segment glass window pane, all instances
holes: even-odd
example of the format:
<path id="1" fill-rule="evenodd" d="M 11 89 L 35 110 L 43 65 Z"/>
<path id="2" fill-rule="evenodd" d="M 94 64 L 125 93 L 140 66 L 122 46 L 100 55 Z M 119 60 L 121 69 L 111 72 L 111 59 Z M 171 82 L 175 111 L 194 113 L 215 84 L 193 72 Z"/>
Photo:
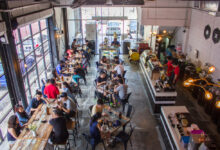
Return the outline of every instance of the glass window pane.
<path id="1" fill-rule="evenodd" d="M 82 15 L 82 19 L 92 19 L 93 16 L 94 18 L 95 14 L 95 7 L 82 7 L 81 10 Z"/>
<path id="2" fill-rule="evenodd" d="M 42 32 L 42 40 L 43 42 L 47 40 L 48 40 L 48 30 L 47 29 L 43 31 Z"/>
<path id="3" fill-rule="evenodd" d="M 44 62 L 43 59 L 37 64 L 38 67 L 38 71 L 40 75 L 43 71 L 45 71 L 46 70 L 44 66 Z"/>
<path id="4" fill-rule="evenodd" d="M 29 92 L 29 90 L 27 90 L 26 93 L 26 95 L 28 103 L 30 102 L 32 97 Z"/>
<path id="5" fill-rule="evenodd" d="M 41 45 L 40 47 L 38 47 L 35 51 L 35 56 L 36 54 L 37 63 L 43 56 L 43 50 Z"/>
<path id="6" fill-rule="evenodd" d="M 47 27 L 46 23 L 46 19 L 44 19 L 40 21 L 41 30 L 45 29 Z"/>
<path id="7" fill-rule="evenodd" d="M 25 58 L 25 65 L 23 59 L 20 63 L 20 66 L 22 74 L 24 75 L 26 72 L 27 71 L 34 69 L 33 68 L 34 63 L 35 65 L 34 54 L 34 53 L 32 53 L 26 57 Z"/>
<path id="8" fill-rule="evenodd" d="M 80 15 L 81 17 L 80 12 L 80 8 L 74 8 L 76 9 L 68 8 L 67 7 L 67 12 L 68 16 L 67 14 L 68 19 L 81 19 L 81 18 Z"/>
<path id="9" fill-rule="evenodd" d="M 34 44 L 34 48 L 36 48 L 40 46 L 41 44 L 41 42 L 40 33 L 39 33 L 34 36 L 33 37 Z"/>
<path id="10" fill-rule="evenodd" d="M 45 71 L 41 73 L 39 77 L 40 81 L 44 80 L 45 82 L 46 80 Z M 43 87 L 42 82 L 40 82 L 42 88 L 42 85 Z"/>
<path id="11" fill-rule="evenodd" d="M 36 93 L 36 90 L 39 90 L 38 84 L 36 79 L 30 86 L 31 86 L 30 90 L 31 88 L 31 93 L 32 97 L 34 97 Z"/>
<path id="12" fill-rule="evenodd" d="M 26 56 L 29 54 L 33 51 L 33 47 L 32 42 L 33 44 L 32 39 L 33 38 L 29 38 L 23 42 L 23 48 L 25 57 Z"/>
<path id="13" fill-rule="evenodd" d="M 137 19 L 137 11 L 136 7 L 124 7 L 124 14 L 126 18 L 127 16 L 127 19 Z"/>
<path id="14" fill-rule="evenodd" d="M 23 78 L 25 90 L 29 89 L 28 88 L 28 84 L 27 75 L 24 77 Z"/>
<path id="15" fill-rule="evenodd" d="M 29 25 L 27 25 L 21 28 L 20 29 L 21 36 L 22 40 L 23 40 L 31 36 L 30 31 Z"/>
<path id="16" fill-rule="evenodd" d="M 47 53 L 45 57 L 45 58 L 47 69 L 51 67 L 51 62 L 49 53 Z"/>
<path id="17" fill-rule="evenodd" d="M 21 50 L 21 45 L 20 44 L 16 46 L 17 53 L 18 57 L 19 60 L 24 58 L 23 55 L 22 51 Z"/>
<path id="18" fill-rule="evenodd" d="M 2 112 L 0 111 L 1 116 L 0 117 L 2 117 L 2 118 L 6 116 L 6 117 L 2 122 L 0 125 L 0 127 L 3 137 L 5 137 L 7 133 L 8 125 L 8 121 L 9 117 L 13 115 L 14 114 L 12 110 L 10 112 L 11 107 L 10 109 L 7 108 L 9 107 L 5 105 L 1 105 L 0 108 L 1 111 L 1 107 L 4 108 L 4 112 Z M 9 102 L 10 102 L 8 98 L 10 97 L 8 96 L 2 101 L 4 101 L 10 104 Z M 0 101 L 3 103 L 5 102 Z M 9 113 L 7 112 L 10 111 Z"/>
<path id="19" fill-rule="evenodd" d="M 44 49 L 44 53 L 45 52 L 49 50 L 49 41 L 45 42 L 43 45 Z"/>
<path id="20" fill-rule="evenodd" d="M 28 74 L 29 81 L 30 85 L 34 83 L 32 82 L 37 82 L 37 78 L 36 65 L 33 69 L 32 68 Z"/>
<path id="21" fill-rule="evenodd" d="M 14 39 L 15 37 L 15 42 L 16 44 L 20 42 L 18 32 L 17 28 L 16 30 L 13 31 Z"/>
<path id="22" fill-rule="evenodd" d="M 39 26 L 38 22 L 33 23 L 31 24 L 32 34 L 34 34 L 38 32 L 39 32 Z"/>

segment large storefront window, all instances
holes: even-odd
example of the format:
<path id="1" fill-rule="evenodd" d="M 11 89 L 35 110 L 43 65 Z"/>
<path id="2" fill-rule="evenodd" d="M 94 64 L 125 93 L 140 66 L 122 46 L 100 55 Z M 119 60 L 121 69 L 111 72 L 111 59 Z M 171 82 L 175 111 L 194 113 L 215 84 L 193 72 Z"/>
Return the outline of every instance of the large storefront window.
<path id="1" fill-rule="evenodd" d="M 126 39 L 136 39 L 137 37 L 137 8 L 135 7 L 83 7 L 75 9 L 69 8 L 67 8 L 68 13 L 69 39 L 69 45 L 71 45 L 73 39 L 77 39 L 80 44 L 86 39 L 95 41 L 97 46 L 97 50 L 99 49 L 99 45 L 104 42 L 104 38 L 108 38 L 109 44 L 114 38 L 114 33 L 116 33 L 118 37 L 118 41 L 121 42 Z M 78 34 L 81 33 L 83 34 Z"/>
<path id="2" fill-rule="evenodd" d="M 49 52 L 50 52 L 48 31 L 49 31 L 46 18 L 42 20 L 38 21 L 20 28 L 14 31 L 15 40 L 17 44 L 16 49 L 17 47 L 17 52 L 20 64 L 20 66 L 23 78 L 26 95 L 28 100 L 34 96 L 36 92 L 36 90 L 41 88 L 42 85 L 41 80 L 47 78 L 46 70 L 51 68 L 51 62 Z"/>
<path id="3" fill-rule="evenodd" d="M 1 136 L 5 137 L 7 130 L 7 120 L 6 122 L 7 118 L 11 115 L 9 113 L 12 109 L 11 102 L 10 104 L 10 99 L 7 86 L 6 79 L 3 68 L 2 63 L 0 58 L 0 103 L 1 101 L 0 110 L 0 115 L 1 113 L 0 118 L 0 142 L 1 140 Z"/>

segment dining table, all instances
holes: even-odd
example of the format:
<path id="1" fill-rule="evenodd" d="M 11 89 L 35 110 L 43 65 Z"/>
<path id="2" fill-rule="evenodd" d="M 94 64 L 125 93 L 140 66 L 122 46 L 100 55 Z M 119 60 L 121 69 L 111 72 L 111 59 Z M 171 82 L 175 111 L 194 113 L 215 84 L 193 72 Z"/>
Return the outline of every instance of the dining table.
<path id="1" fill-rule="evenodd" d="M 118 133 L 117 131 L 121 128 L 125 127 L 124 126 L 130 122 L 130 118 L 127 117 L 120 112 L 118 112 L 112 109 L 111 110 L 103 109 L 103 114 L 104 114 L 98 121 L 98 125 L 100 129 L 101 137 L 104 141 L 105 143 L 109 143 L 109 141 L 112 137 Z"/>
<path id="2" fill-rule="evenodd" d="M 56 105 L 55 102 L 53 102 L 49 104 L 43 104 L 39 105 L 37 109 L 33 114 L 28 122 L 28 126 L 26 126 L 24 127 L 15 143 L 11 148 L 11 150 L 42 150 L 45 148 L 53 128 L 49 123 L 49 121 L 52 117 L 52 115 L 53 107 Z"/>

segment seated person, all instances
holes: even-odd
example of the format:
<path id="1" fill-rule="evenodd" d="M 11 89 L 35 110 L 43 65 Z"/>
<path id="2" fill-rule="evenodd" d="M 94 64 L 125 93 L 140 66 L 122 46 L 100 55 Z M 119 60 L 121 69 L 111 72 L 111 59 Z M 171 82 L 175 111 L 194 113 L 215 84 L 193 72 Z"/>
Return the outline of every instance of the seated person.
<path id="1" fill-rule="evenodd" d="M 63 92 L 66 92 L 68 97 L 69 97 L 76 103 L 77 103 L 76 99 L 74 93 L 73 95 L 74 92 L 71 87 L 67 82 L 63 82 Z"/>
<path id="2" fill-rule="evenodd" d="M 56 69 L 53 69 L 52 73 L 52 77 L 56 80 L 60 80 L 60 77 L 57 72 Z"/>
<path id="3" fill-rule="evenodd" d="M 39 108 L 37 107 L 41 104 L 45 104 L 50 102 L 46 101 L 48 100 L 42 97 L 42 93 L 40 91 L 36 91 L 36 95 L 35 98 L 33 98 L 29 104 L 29 105 L 26 110 L 27 113 L 31 114 Z"/>
<path id="4" fill-rule="evenodd" d="M 61 76 L 62 74 L 62 72 L 65 66 L 65 62 L 61 60 L 57 66 L 56 69 L 58 75 Z"/>
<path id="5" fill-rule="evenodd" d="M 29 119 L 29 117 L 25 111 L 23 107 L 24 106 L 18 105 L 16 105 L 15 108 L 15 113 L 19 121 L 20 126 L 23 127 L 25 124 L 26 126 Z"/>
<path id="6" fill-rule="evenodd" d="M 76 105 L 72 100 L 68 99 L 67 93 L 63 92 L 60 96 L 61 100 L 61 102 L 58 102 L 58 108 L 64 112 L 64 114 L 67 118 L 68 119 L 75 116 L 76 112 Z"/>
<path id="7" fill-rule="evenodd" d="M 80 64 L 76 64 L 76 68 L 74 69 L 74 73 L 73 77 L 72 77 L 75 83 L 78 83 L 78 79 L 82 78 L 84 81 L 86 85 L 86 82 L 85 73 Z"/>
<path id="8" fill-rule="evenodd" d="M 117 38 L 114 38 L 114 40 L 111 44 L 111 46 L 118 47 L 120 47 L 120 44 L 117 40 Z"/>
<path id="9" fill-rule="evenodd" d="M 50 79 L 50 81 L 49 85 L 46 86 L 44 90 L 44 94 L 48 97 L 46 98 L 52 99 L 56 99 L 59 94 L 59 90 L 56 86 L 56 83 L 54 79 Z"/>
<path id="10" fill-rule="evenodd" d="M 94 150 L 97 144 L 101 142 L 101 135 L 100 133 L 101 129 L 98 124 L 98 121 L 101 117 L 101 113 L 95 113 L 97 114 L 93 115 L 90 121 L 90 133 L 91 139 L 90 144 L 92 145 L 92 149 Z"/>
<path id="11" fill-rule="evenodd" d="M 102 113 L 100 114 L 105 115 L 107 114 L 102 114 L 104 108 L 105 109 L 111 110 L 110 106 L 104 104 L 102 99 L 98 99 L 97 102 L 97 104 L 93 106 L 91 114 L 91 116 L 93 116 L 97 113 Z"/>
<path id="12" fill-rule="evenodd" d="M 53 119 L 49 120 L 49 124 L 53 126 L 53 130 L 50 136 L 49 143 L 53 144 L 57 144 L 66 142 L 69 136 L 69 134 L 67 130 L 66 120 L 65 119 L 62 115 L 62 111 L 58 110 L 60 109 L 56 109 L 53 111 L 52 118 Z"/>
<path id="13" fill-rule="evenodd" d="M 101 72 L 99 77 L 98 77 L 96 81 L 97 81 L 97 86 L 105 85 L 108 79 L 108 78 L 105 72 Z"/>
<path id="14" fill-rule="evenodd" d="M 114 69 L 113 73 L 116 73 L 115 77 L 117 75 L 121 75 L 123 78 L 124 70 L 124 66 L 119 63 L 119 61 L 117 61 L 116 64 L 117 64 Z"/>
<path id="15" fill-rule="evenodd" d="M 8 121 L 7 137 L 10 147 L 15 143 L 16 139 L 18 139 L 18 137 L 20 133 L 20 129 L 19 122 L 18 118 L 14 115 L 10 117 Z"/>
<path id="16" fill-rule="evenodd" d="M 44 94 L 44 90 L 46 86 L 50 84 L 50 80 L 48 79 L 47 79 L 45 84 L 43 81 L 42 91 L 43 97 L 46 98 L 48 97 Z M 55 71 L 56 73 L 56 70 Z"/>
<path id="17" fill-rule="evenodd" d="M 69 61 L 69 57 L 70 58 L 68 53 L 66 53 L 68 52 L 64 53 L 62 61 L 66 62 Z M 67 49 L 67 51 L 68 51 L 68 50 Z"/>
<path id="18" fill-rule="evenodd" d="M 114 87 L 114 91 L 115 93 L 113 97 L 113 101 L 115 106 L 116 104 L 116 100 L 119 100 L 117 101 L 122 102 L 125 98 L 126 100 L 127 93 L 128 85 L 124 84 L 123 80 L 121 78 L 119 81 L 119 84 Z"/>
<path id="19" fill-rule="evenodd" d="M 67 60 L 68 59 L 72 58 L 74 54 L 74 50 L 73 49 L 69 49 L 65 52 L 68 54 Z"/>
<path id="20" fill-rule="evenodd" d="M 102 60 L 101 58 L 99 65 L 102 66 L 107 66 L 108 65 L 108 61 L 106 57 L 107 56 L 102 56 Z"/>
<path id="21" fill-rule="evenodd" d="M 123 83 L 125 83 L 124 79 L 121 75 L 117 75 L 117 76 L 113 78 L 113 81 L 120 82 L 118 81 L 122 79 L 123 81 Z"/>

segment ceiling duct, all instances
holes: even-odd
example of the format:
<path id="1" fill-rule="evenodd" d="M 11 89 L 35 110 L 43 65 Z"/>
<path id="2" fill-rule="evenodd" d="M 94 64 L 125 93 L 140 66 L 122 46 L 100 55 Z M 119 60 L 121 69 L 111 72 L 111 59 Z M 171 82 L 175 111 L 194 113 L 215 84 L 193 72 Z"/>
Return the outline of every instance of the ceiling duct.
<path id="1" fill-rule="evenodd" d="M 112 0 L 113 4 L 116 5 L 144 5 L 144 0 Z"/>

